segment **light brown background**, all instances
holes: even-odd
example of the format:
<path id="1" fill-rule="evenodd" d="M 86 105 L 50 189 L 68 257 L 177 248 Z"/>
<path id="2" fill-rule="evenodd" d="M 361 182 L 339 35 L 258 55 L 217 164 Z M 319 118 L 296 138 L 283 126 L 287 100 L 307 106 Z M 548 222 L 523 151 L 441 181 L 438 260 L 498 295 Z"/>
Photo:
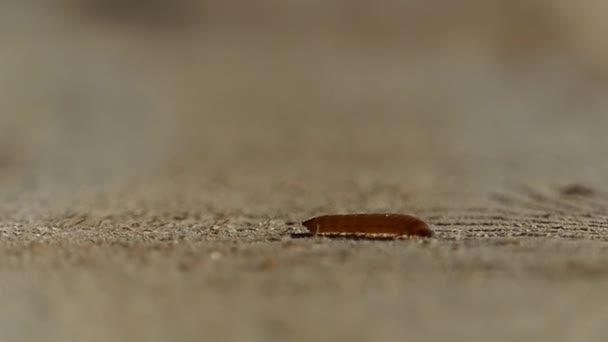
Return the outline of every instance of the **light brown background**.
<path id="1" fill-rule="evenodd" d="M 0 337 L 7 340 L 90 341 L 244 340 L 249 341 L 317 340 L 389 341 L 449 339 L 467 341 L 603 341 L 607 338 L 606 317 L 608 202 L 606 142 L 608 124 L 606 88 L 608 45 L 605 41 L 607 7 L 600 1 L 395 1 L 100 1 L 96 0 L 4 1 L 0 3 Z M 293 238 L 290 234 L 304 231 L 296 222 L 320 213 L 385 211 L 417 214 L 434 226 L 437 237 L 426 241 L 378 241 Z"/>

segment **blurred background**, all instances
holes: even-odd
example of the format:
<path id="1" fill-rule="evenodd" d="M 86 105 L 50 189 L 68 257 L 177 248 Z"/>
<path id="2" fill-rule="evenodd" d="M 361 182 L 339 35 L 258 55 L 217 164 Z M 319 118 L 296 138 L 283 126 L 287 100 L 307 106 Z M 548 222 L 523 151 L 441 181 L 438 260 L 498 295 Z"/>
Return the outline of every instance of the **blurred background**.
<path id="1" fill-rule="evenodd" d="M 451 174 L 484 168 L 493 163 L 531 170 L 542 161 L 539 174 L 551 169 L 558 172 L 568 154 L 568 163 L 587 162 L 603 143 L 607 121 L 605 89 L 608 72 L 607 2 L 598 0 L 460 0 L 373 0 L 296 0 L 284 1 L 262 0 L 0 0 L 0 179 L 24 178 L 26 183 L 46 182 L 87 184 L 146 176 L 202 175 L 216 179 L 228 173 L 236 178 L 272 172 L 271 181 L 323 177 L 328 167 L 354 177 L 352 169 L 372 168 L 400 175 L 408 168 L 436 170 L 449 163 Z M 415 162 L 394 164 L 395 159 Z M 606 171 L 596 165 L 593 172 Z"/>

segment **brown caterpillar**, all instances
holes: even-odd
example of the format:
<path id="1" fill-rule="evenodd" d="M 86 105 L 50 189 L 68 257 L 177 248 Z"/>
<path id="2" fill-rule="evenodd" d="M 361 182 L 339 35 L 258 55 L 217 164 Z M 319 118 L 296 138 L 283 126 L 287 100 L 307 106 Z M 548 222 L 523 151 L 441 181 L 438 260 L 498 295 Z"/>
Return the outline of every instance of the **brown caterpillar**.
<path id="1" fill-rule="evenodd" d="M 313 234 L 356 234 L 371 235 L 380 234 L 401 236 L 403 235 L 429 237 L 433 235 L 433 232 L 425 222 L 413 216 L 400 214 L 349 214 L 345 215 L 327 215 L 315 217 L 301 223 Z"/>

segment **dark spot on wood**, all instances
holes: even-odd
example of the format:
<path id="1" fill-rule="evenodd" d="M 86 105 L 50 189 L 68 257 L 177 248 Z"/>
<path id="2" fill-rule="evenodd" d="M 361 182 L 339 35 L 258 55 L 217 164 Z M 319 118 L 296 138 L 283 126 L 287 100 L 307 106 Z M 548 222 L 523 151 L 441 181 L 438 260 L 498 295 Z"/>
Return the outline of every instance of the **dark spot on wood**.
<path id="1" fill-rule="evenodd" d="M 201 7 L 200 2 L 192 0 L 176 0 L 172 1 L 156 0 L 69 0 L 72 7 L 90 22 L 113 25 L 119 24 L 122 25 L 137 26 L 148 29 L 178 29 L 189 28 L 200 23 L 202 19 Z"/>
<path id="2" fill-rule="evenodd" d="M 571 196 L 590 197 L 595 195 L 596 194 L 595 190 L 589 187 L 579 184 L 570 184 L 572 185 L 565 186 L 560 189 L 560 193 L 563 195 L 567 196 Z"/>

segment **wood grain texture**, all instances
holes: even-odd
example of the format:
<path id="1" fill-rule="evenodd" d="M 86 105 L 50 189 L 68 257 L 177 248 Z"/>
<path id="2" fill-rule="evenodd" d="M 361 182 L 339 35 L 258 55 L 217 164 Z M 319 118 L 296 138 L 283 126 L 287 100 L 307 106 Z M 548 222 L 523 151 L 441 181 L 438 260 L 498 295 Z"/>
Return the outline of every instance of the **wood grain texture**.
<path id="1" fill-rule="evenodd" d="M 405 235 L 414 236 L 431 237 L 433 233 L 429 226 L 423 221 L 413 216 L 400 214 L 348 214 L 346 215 L 326 215 L 315 217 L 303 222 L 303 225 L 313 234 L 374 234 Z"/>

